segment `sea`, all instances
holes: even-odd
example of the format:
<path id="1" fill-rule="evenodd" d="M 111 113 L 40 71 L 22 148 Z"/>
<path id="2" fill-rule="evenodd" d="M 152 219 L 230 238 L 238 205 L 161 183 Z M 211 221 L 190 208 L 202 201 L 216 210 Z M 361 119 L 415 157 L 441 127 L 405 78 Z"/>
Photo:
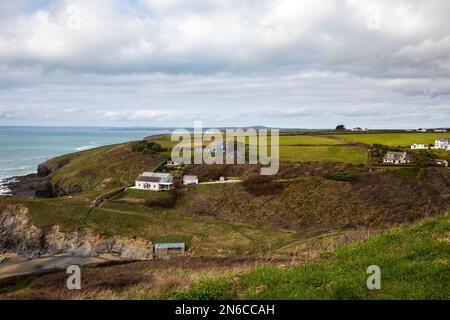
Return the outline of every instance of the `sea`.
<path id="1" fill-rule="evenodd" d="M 39 164 L 56 156 L 107 145 L 130 141 L 140 140 L 149 135 L 168 133 L 172 131 L 168 128 L 118 128 L 68 127 L 20 127 L 0 126 L 0 194 L 8 194 L 9 191 L 4 182 L 6 178 L 25 175 L 35 173 Z"/>

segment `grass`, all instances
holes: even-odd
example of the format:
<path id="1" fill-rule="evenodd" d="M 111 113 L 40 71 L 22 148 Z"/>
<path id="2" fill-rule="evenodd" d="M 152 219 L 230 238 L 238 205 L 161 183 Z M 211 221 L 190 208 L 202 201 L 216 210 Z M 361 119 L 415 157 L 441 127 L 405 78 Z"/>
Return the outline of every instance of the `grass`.
<path id="1" fill-rule="evenodd" d="M 295 135 L 291 136 L 280 136 L 280 144 L 281 146 L 288 145 L 330 145 L 343 144 L 339 140 L 331 138 L 320 136 Z"/>
<path id="2" fill-rule="evenodd" d="M 54 224 L 60 225 L 62 231 L 67 232 L 76 230 L 81 227 L 86 227 L 103 236 L 139 236 L 153 242 L 185 242 L 189 245 L 196 244 L 196 249 L 192 256 L 208 256 L 217 255 L 221 256 L 244 255 L 249 255 L 261 252 L 284 245 L 296 240 L 298 236 L 292 233 L 265 228 L 258 224 L 252 223 L 227 222 L 203 217 L 191 217 L 183 216 L 173 209 L 148 208 L 144 206 L 110 202 L 103 206 L 92 210 L 88 216 L 89 206 L 80 204 L 78 200 L 65 198 L 47 199 L 17 199 L 6 197 L 0 197 L 0 210 L 10 203 L 21 203 L 31 210 L 31 222 L 39 228 Z"/>
<path id="3" fill-rule="evenodd" d="M 366 144 L 370 145 L 375 144 L 381 144 L 389 146 L 409 146 L 415 143 L 426 144 L 434 144 L 435 140 L 441 137 L 447 137 L 450 135 L 447 133 L 378 133 L 371 133 L 367 134 L 344 134 L 334 135 L 334 137 L 339 139 L 345 142 L 354 142 Z"/>
<path id="4" fill-rule="evenodd" d="M 150 199 L 152 200 L 157 199 L 166 198 L 170 196 L 170 193 L 166 192 L 157 192 L 145 190 L 133 189 L 127 189 L 122 192 L 118 194 L 111 198 L 112 201 L 132 199 L 141 200 Z"/>
<path id="5" fill-rule="evenodd" d="M 142 172 L 152 170 L 162 162 L 166 158 L 162 155 L 157 155 L 145 154 L 131 151 L 131 145 L 130 143 L 116 145 L 103 147 L 89 150 L 73 154 L 66 155 L 50 160 L 47 164 L 51 166 L 59 162 L 68 162 L 63 167 L 55 171 L 51 176 L 52 183 L 57 184 L 63 187 L 69 185 L 80 185 L 83 191 L 91 191 L 106 190 L 128 185 L 134 183 L 135 178 Z"/>
<path id="6" fill-rule="evenodd" d="M 304 265 L 279 268 L 267 265 L 260 266 L 240 276 L 224 276 L 218 279 L 202 279 L 180 293 L 173 294 L 173 298 L 180 299 L 339 299 L 450 299 L 450 215 L 427 221 L 412 227 L 395 228 L 383 235 L 343 247 L 331 254 L 323 255 L 318 259 Z M 366 285 L 368 276 L 367 267 L 375 264 L 381 268 L 381 290 L 369 290 Z"/>
<path id="7" fill-rule="evenodd" d="M 354 147 L 336 146 L 313 146 L 309 147 L 297 146 L 282 146 L 280 149 L 280 157 L 281 161 L 298 162 L 309 162 L 313 161 L 324 162 L 340 162 L 356 164 L 366 163 L 367 151 L 363 149 Z"/>

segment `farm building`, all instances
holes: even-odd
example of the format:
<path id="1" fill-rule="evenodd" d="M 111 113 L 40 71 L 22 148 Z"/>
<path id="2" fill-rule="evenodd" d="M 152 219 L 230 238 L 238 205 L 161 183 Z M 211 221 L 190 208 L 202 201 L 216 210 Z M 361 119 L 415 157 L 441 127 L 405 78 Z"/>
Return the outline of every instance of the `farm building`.
<path id="1" fill-rule="evenodd" d="M 185 243 L 159 243 L 155 244 L 154 249 L 155 257 L 159 258 L 168 259 L 175 258 L 184 254 L 185 254 Z"/>
<path id="2" fill-rule="evenodd" d="M 444 138 L 440 138 L 436 140 L 435 141 L 435 147 L 433 148 L 437 149 L 450 150 L 450 138 L 446 137 Z"/>
<path id="3" fill-rule="evenodd" d="M 428 146 L 424 144 L 413 144 L 412 146 L 411 144 L 411 149 L 428 149 Z"/>
<path id="4" fill-rule="evenodd" d="M 190 185 L 197 184 L 199 183 L 198 178 L 196 175 L 186 175 L 184 176 L 183 177 L 183 184 L 186 185 Z"/>
<path id="5" fill-rule="evenodd" d="M 135 189 L 147 190 L 156 191 L 169 190 L 173 188 L 173 178 L 171 174 L 167 173 L 145 172 L 137 178 L 135 182 Z"/>
<path id="6" fill-rule="evenodd" d="M 411 162 L 411 157 L 405 152 L 394 152 L 390 151 L 384 156 L 383 161 L 383 163 L 400 164 L 406 164 Z"/>
<path id="7" fill-rule="evenodd" d="M 168 160 L 166 164 L 164 165 L 167 167 L 176 167 L 180 166 L 180 163 L 176 162 L 171 161 L 173 160 Z"/>

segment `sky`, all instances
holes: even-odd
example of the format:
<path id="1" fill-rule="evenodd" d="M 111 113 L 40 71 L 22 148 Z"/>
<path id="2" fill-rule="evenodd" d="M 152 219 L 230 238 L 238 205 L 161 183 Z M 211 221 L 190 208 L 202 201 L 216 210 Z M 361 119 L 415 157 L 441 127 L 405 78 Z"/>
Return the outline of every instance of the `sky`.
<path id="1" fill-rule="evenodd" d="M 450 120 L 450 1 L 444 0 L 335 0 L 192 0 L 121 0 L 16 0 L 0 2 L 0 125 L 87 126 L 192 126 L 196 119 L 211 127 L 262 125 L 285 128 L 333 128 L 339 123 L 348 127 L 389 128 L 449 127 Z"/>

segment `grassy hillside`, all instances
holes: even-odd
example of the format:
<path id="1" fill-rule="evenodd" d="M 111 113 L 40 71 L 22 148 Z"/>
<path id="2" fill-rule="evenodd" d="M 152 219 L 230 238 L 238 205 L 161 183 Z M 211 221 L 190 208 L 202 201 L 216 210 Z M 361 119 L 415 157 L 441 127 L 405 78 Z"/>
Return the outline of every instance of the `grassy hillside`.
<path id="1" fill-rule="evenodd" d="M 144 171 L 151 171 L 161 163 L 166 157 L 161 154 L 151 154 L 139 152 L 133 152 L 131 148 L 132 143 L 127 143 L 98 148 L 54 158 L 44 163 L 41 167 L 49 168 L 52 172 L 50 176 L 52 184 L 65 188 L 71 185 L 76 185 L 81 187 L 82 191 L 106 190 L 117 187 L 131 184 L 140 173 Z"/>
<path id="2" fill-rule="evenodd" d="M 60 284 L 67 280 L 66 270 L 38 276 L 24 276 L 12 282 L 4 283 L 0 293 L 0 299 L 167 299 L 450 299 L 450 215 L 433 220 L 428 219 L 417 225 L 395 228 L 379 236 L 345 246 L 332 252 L 327 251 L 314 260 L 302 264 L 296 259 L 279 261 L 275 259 L 233 258 L 188 258 L 176 261 L 159 260 L 135 262 L 117 265 L 113 264 L 83 267 L 82 290 L 68 290 Z M 378 265 L 381 270 L 381 290 L 369 290 L 366 286 L 368 275 L 366 271 L 369 265 Z"/>
<path id="3" fill-rule="evenodd" d="M 439 173 L 445 174 L 449 177 L 450 172 L 441 170 L 436 172 L 406 169 L 399 171 L 359 175 L 358 180 L 353 182 L 337 181 L 318 176 L 314 177 L 308 172 L 292 181 L 288 181 L 269 187 L 268 194 L 258 195 L 250 193 L 242 184 L 208 185 L 194 187 L 179 201 L 178 210 L 185 215 L 201 216 L 219 218 L 231 221 L 257 221 L 271 227 L 295 230 L 301 234 L 317 234 L 352 228 L 383 228 L 390 225 L 419 219 L 423 217 L 441 214 L 448 207 L 446 201 L 442 198 L 448 189 L 447 183 Z"/>
<path id="4" fill-rule="evenodd" d="M 183 216 L 174 209 L 150 208 L 140 205 L 132 205 L 115 202 L 110 202 L 92 210 L 89 207 L 90 202 L 79 196 L 72 199 L 65 198 L 47 199 L 17 199 L 6 197 L 0 197 L 0 211 L 8 205 L 20 203 L 30 209 L 32 223 L 40 228 L 55 224 L 60 225 L 63 232 L 74 231 L 81 227 L 92 229 L 96 233 L 105 236 L 138 236 L 153 242 L 184 242 L 191 247 L 193 256 L 217 256 L 250 255 L 265 252 L 289 244 L 299 239 L 298 235 L 288 231 L 270 229 L 259 223 L 225 221 L 221 219 L 210 219 L 202 217 Z"/>
<path id="5" fill-rule="evenodd" d="M 265 265 L 256 268 L 242 275 L 232 275 L 214 279 L 206 278 L 192 284 L 182 292 L 171 292 L 166 296 L 179 299 L 450 299 L 450 217 L 447 216 L 434 220 L 430 220 L 415 226 L 394 229 L 383 235 L 338 249 L 335 253 L 324 256 L 309 264 L 283 268 Z M 378 265 L 381 270 L 381 290 L 369 290 L 366 286 L 368 275 L 366 271 L 369 265 Z"/>

